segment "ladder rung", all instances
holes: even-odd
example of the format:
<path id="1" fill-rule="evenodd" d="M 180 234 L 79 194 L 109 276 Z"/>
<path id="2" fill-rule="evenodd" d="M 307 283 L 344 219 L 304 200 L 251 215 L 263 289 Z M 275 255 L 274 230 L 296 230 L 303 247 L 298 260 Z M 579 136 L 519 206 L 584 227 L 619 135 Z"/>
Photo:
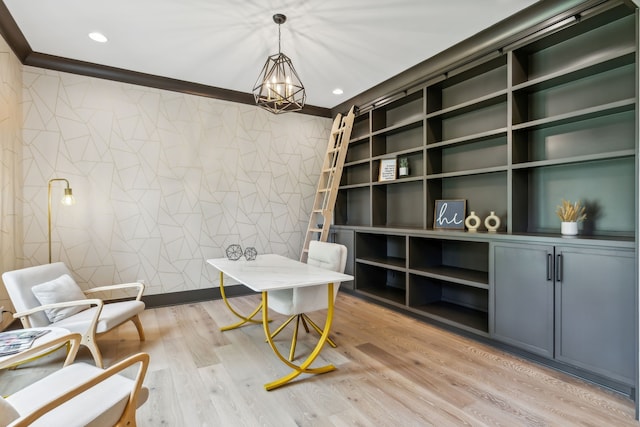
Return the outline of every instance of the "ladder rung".
<path id="1" fill-rule="evenodd" d="M 330 167 L 332 168 L 325 169 L 322 171 L 326 173 L 327 172 L 333 172 L 337 169 L 334 167 Z"/>
<path id="2" fill-rule="evenodd" d="M 322 209 L 315 209 L 311 212 L 316 213 L 323 213 L 324 210 Z"/>
<path id="3" fill-rule="evenodd" d="M 318 192 L 326 192 L 330 190 L 330 188 L 325 188 L 321 189 L 318 189 Z"/>
<path id="4" fill-rule="evenodd" d="M 321 232 L 324 230 L 320 228 L 311 228 L 307 231 L 310 232 Z"/>

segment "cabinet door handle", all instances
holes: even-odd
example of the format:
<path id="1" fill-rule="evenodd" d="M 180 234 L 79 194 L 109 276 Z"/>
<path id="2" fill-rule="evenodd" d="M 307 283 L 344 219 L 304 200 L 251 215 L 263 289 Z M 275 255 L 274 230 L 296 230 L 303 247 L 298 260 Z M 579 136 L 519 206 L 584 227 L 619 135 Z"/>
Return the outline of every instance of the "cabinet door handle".
<path id="1" fill-rule="evenodd" d="M 552 264 L 553 266 L 552 255 L 553 254 L 547 254 L 547 281 L 551 281 L 552 279 L 553 269 Z"/>
<path id="2" fill-rule="evenodd" d="M 560 254 L 559 253 L 556 257 L 556 281 L 561 282 L 562 280 L 562 255 Z"/>

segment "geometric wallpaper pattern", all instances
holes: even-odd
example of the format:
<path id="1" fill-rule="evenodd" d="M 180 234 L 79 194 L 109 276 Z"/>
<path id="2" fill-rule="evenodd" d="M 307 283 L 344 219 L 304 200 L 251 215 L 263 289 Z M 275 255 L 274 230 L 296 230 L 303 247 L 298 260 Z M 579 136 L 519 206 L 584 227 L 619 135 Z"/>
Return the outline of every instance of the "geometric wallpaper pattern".
<path id="1" fill-rule="evenodd" d="M 299 114 L 274 115 L 254 106 L 241 104 L 30 67 L 23 67 L 23 181 L 24 266 L 47 263 L 47 181 L 52 178 L 67 178 L 77 203 L 70 207 L 60 205 L 65 184 L 58 182 L 53 185 L 53 214 L 52 259 L 68 263 L 82 287 L 144 280 L 147 286 L 145 295 L 217 287 L 218 276 L 205 259 L 224 256 L 224 248 L 233 243 L 255 247 L 259 253 L 272 252 L 295 258 L 299 256 L 332 123 L 331 119 Z"/>
<path id="2" fill-rule="evenodd" d="M 0 39 L 0 273 L 20 267 L 22 262 L 17 258 L 22 255 L 22 204 L 20 198 L 21 194 L 22 170 L 22 111 L 20 102 L 22 95 L 22 65 L 1 36 Z M 0 286 L 0 305 L 9 310 L 13 309 L 4 286 Z M 10 315 L 4 314 L 0 320 L 0 331 L 13 320 Z"/>

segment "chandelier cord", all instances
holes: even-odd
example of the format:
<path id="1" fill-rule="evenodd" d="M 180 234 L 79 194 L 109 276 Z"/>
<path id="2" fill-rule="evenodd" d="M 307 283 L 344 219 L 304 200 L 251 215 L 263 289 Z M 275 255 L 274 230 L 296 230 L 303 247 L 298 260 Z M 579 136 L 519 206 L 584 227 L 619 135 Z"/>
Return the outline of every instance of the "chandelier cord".
<path id="1" fill-rule="evenodd" d="M 281 54 L 281 24 L 278 24 L 278 54 Z"/>

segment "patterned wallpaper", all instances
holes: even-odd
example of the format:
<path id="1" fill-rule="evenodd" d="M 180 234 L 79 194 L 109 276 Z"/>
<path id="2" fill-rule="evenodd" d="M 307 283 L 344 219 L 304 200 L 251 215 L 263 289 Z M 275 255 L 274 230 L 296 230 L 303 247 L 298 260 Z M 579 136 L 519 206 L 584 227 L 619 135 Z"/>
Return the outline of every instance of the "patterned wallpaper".
<path id="1" fill-rule="evenodd" d="M 21 146 L 22 113 L 20 101 L 22 93 L 22 65 L 1 36 L 0 39 L 0 273 L 20 267 L 21 263 L 18 258 L 22 255 L 22 205 L 20 201 L 22 176 L 21 159 L 22 154 Z M 0 305 L 8 309 L 12 308 L 4 287 L 0 285 Z M 0 331 L 11 321 L 11 317 L 6 314 L 0 319 Z"/>
<path id="2" fill-rule="evenodd" d="M 234 243 L 256 247 L 259 253 L 272 252 L 298 258 L 331 125 L 330 119 L 297 114 L 274 115 L 251 106 L 24 66 L 23 73 L 24 265 L 47 263 L 47 181 L 51 178 L 67 178 L 77 201 L 71 208 L 60 205 L 64 183 L 53 184 L 53 259 L 67 262 L 82 286 L 94 286 L 143 279 L 147 285 L 146 295 L 212 287 L 217 284 L 217 274 L 204 260 L 223 255 L 225 246 Z"/>

